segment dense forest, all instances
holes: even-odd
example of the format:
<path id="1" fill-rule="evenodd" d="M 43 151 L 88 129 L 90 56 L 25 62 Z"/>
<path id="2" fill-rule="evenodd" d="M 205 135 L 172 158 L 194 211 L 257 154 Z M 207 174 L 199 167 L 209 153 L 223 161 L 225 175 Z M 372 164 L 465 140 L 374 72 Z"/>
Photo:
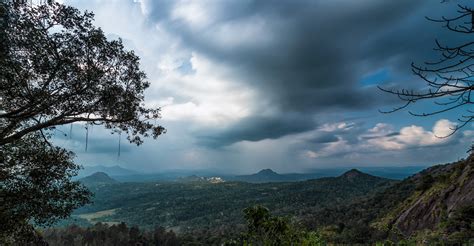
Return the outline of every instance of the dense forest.
<path id="1" fill-rule="evenodd" d="M 303 216 L 309 212 L 328 206 L 345 203 L 374 191 L 387 187 L 396 181 L 369 175 L 352 169 L 339 177 L 331 178 L 324 178 L 300 182 L 282 183 L 268 183 L 256 184 L 240 182 L 211 183 L 207 182 L 158 182 L 136 183 L 115 183 L 94 185 L 88 187 L 95 195 L 93 203 L 76 210 L 74 218 L 95 218 L 88 221 L 95 222 L 112 222 L 121 221 L 143 227 L 165 226 L 180 232 L 188 232 L 206 227 L 218 234 L 223 234 L 228 226 L 234 228 L 243 223 L 241 211 L 245 208 L 257 204 L 264 205 L 277 215 Z"/>
<path id="2" fill-rule="evenodd" d="M 80 235 L 89 230 L 95 231 L 99 228 L 108 228 L 113 231 L 122 222 L 139 227 L 144 241 L 156 227 L 161 231 L 167 228 L 168 234 L 177 236 L 175 241 L 185 245 L 200 244 L 229 244 L 249 240 L 249 230 L 258 234 L 249 223 L 249 212 L 256 205 L 262 205 L 261 212 L 273 218 L 271 223 L 282 223 L 293 240 L 305 240 L 312 235 L 317 242 L 336 243 L 410 242 L 451 243 L 468 242 L 473 239 L 474 208 L 473 203 L 474 162 L 472 157 L 455 163 L 434 166 L 401 181 L 390 180 L 373 176 L 354 170 L 349 171 L 338 177 L 288 183 L 264 183 L 260 184 L 237 182 L 214 183 L 204 182 L 178 182 L 118 183 L 114 181 L 107 183 L 91 183 L 90 189 L 95 192 L 94 203 L 77 210 L 71 219 L 62 222 L 56 226 L 63 229 L 46 229 L 43 234 L 46 240 L 52 240 L 77 229 L 76 223 L 87 229 L 78 230 Z M 418 218 L 413 225 L 412 217 Z"/>
<path id="3" fill-rule="evenodd" d="M 171 231 L 167 231 L 162 227 L 158 227 L 153 230 L 142 231 L 137 227 L 128 227 L 125 223 L 109 226 L 105 224 L 98 223 L 88 228 L 83 228 L 73 225 L 63 229 L 52 229 L 46 230 L 43 234 L 44 239 L 52 246 L 56 246 L 69 245 L 73 246 L 78 245 L 103 246 L 114 246 L 137 245 L 168 245 L 170 246 L 179 245 L 179 242 L 175 234 Z"/>

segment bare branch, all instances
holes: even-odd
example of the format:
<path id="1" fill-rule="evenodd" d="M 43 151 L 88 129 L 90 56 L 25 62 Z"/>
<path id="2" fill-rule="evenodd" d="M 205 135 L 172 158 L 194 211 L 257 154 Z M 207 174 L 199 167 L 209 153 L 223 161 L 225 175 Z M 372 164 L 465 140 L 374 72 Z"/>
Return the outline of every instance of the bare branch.
<path id="1" fill-rule="evenodd" d="M 378 110 L 383 113 L 390 113 L 404 109 L 414 103 L 421 101 L 428 101 L 432 100 L 434 104 L 442 108 L 434 111 L 418 113 L 409 111 L 410 115 L 421 117 L 431 116 L 444 113 L 452 110 L 461 108 L 465 110 L 466 114 L 457 119 L 459 123 L 448 136 L 437 136 L 440 137 L 447 137 L 474 121 L 474 112 L 470 108 L 473 104 L 472 92 L 474 88 L 474 41 L 464 42 L 466 43 L 451 46 L 442 44 L 438 40 L 434 40 L 436 45 L 434 50 L 440 53 L 440 58 L 437 60 L 424 62 L 424 66 L 420 66 L 412 63 L 412 72 L 426 83 L 429 89 L 422 91 L 417 91 L 402 89 L 389 89 L 378 87 L 381 91 L 397 96 L 404 104 L 387 111 Z M 474 33 L 474 10 L 467 6 L 458 5 L 458 15 L 453 17 L 443 17 L 436 19 L 425 17 L 429 20 L 438 23 L 444 23 L 443 27 L 453 32 L 460 33 L 465 35 Z"/>

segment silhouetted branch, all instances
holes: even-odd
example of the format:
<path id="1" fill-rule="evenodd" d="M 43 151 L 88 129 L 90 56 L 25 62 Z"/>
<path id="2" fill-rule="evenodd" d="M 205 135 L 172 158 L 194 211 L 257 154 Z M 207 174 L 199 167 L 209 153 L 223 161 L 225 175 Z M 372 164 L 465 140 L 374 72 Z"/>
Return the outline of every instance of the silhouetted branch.
<path id="1" fill-rule="evenodd" d="M 378 88 L 387 93 L 397 96 L 404 104 L 387 111 L 379 111 L 383 113 L 390 113 L 404 109 L 415 102 L 437 99 L 446 99 L 444 100 L 435 100 L 434 104 L 443 108 L 421 113 L 409 111 L 410 115 L 424 117 L 444 113 L 455 109 L 466 108 L 465 113 L 461 117 L 457 119 L 459 123 L 448 136 L 452 135 L 458 130 L 474 121 L 474 111 L 468 108 L 474 104 L 474 100 L 471 93 L 474 88 L 474 41 L 470 41 L 459 45 L 449 46 L 435 40 L 435 46 L 434 50 L 440 53 L 440 59 L 433 61 L 425 61 L 422 66 L 411 63 L 412 72 L 426 83 L 427 89 L 423 91 L 418 91 L 402 89 L 388 89 L 380 87 Z M 447 17 L 443 16 L 439 19 L 434 19 L 426 16 L 428 20 L 438 23 L 443 23 L 445 28 L 456 33 L 467 34 L 474 34 L 474 10 L 468 6 L 458 5 L 458 15 L 453 17 Z"/>

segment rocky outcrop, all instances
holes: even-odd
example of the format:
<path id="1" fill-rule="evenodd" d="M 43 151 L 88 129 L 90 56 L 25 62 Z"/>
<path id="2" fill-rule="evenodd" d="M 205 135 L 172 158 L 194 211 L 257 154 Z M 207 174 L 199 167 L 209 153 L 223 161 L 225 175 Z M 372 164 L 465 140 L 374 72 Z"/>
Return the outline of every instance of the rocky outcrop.
<path id="1" fill-rule="evenodd" d="M 412 194 L 407 203 L 400 205 L 404 207 L 399 209 L 400 213 L 392 220 L 393 225 L 392 227 L 406 236 L 410 236 L 419 231 L 427 229 L 434 230 L 438 229 L 441 222 L 445 221 L 452 216 L 458 210 L 464 207 L 474 205 L 474 157 L 472 154 L 467 160 L 448 165 L 434 167 L 413 177 L 422 189 L 418 190 Z M 427 182 L 432 178 L 432 183 L 428 184 L 422 182 Z M 431 176 L 429 179 L 425 177 Z"/>

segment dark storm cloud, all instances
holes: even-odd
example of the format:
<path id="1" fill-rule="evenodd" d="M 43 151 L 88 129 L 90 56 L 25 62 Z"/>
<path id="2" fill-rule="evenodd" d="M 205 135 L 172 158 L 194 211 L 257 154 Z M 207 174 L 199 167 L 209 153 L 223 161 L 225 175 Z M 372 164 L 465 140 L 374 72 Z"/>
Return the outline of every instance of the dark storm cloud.
<path id="1" fill-rule="evenodd" d="M 364 126 L 365 122 L 359 121 L 360 122 L 355 122 L 348 124 L 343 127 L 329 131 L 322 131 L 320 130 L 316 132 L 316 135 L 314 135 L 310 138 L 306 140 L 306 143 L 313 144 L 326 144 L 336 142 L 341 140 L 341 139 L 345 141 L 350 144 L 358 144 L 360 141 L 359 137 L 366 131 L 366 127 Z M 331 135 L 334 138 L 330 138 Z"/>
<path id="2" fill-rule="evenodd" d="M 442 28 L 425 20 L 424 15 L 439 16 L 442 8 L 454 10 L 452 5 L 435 2 L 406 0 L 392 1 L 368 1 L 211 1 L 204 4 L 212 18 L 204 27 L 197 28 L 175 19 L 165 19 L 171 15 L 165 11 L 171 11 L 170 5 L 155 2 L 150 6 L 152 18 L 159 22 L 164 22 L 171 33 L 176 34 L 187 47 L 233 69 L 234 73 L 245 85 L 255 89 L 261 98 L 267 101 L 281 113 L 268 118 L 252 117 L 245 119 L 222 132 L 211 132 L 209 137 L 215 145 L 226 144 L 243 140 L 255 141 L 267 138 L 273 138 L 310 129 L 312 117 L 300 118 L 297 125 L 288 113 L 295 115 L 312 115 L 332 110 L 349 111 L 374 109 L 393 103 L 395 99 L 384 94 L 374 87 L 363 86 L 359 81 L 366 75 L 375 71 L 388 68 L 392 73 L 388 82 L 406 77 L 411 73 L 409 67 L 412 61 L 423 61 L 431 48 L 436 31 Z M 244 42 L 230 43 L 220 42 L 220 26 L 229 25 L 238 28 L 233 32 L 226 33 L 226 40 L 241 40 L 238 27 L 253 19 L 263 20 L 262 35 L 270 36 L 270 40 L 263 42 L 257 33 Z"/>
<path id="3" fill-rule="evenodd" d="M 326 133 L 319 134 L 318 136 L 315 136 L 308 140 L 306 140 L 310 143 L 320 144 L 323 143 L 329 143 L 336 142 L 340 139 L 337 136 L 332 133 L 330 133 L 326 132 Z"/>
<path id="4" fill-rule="evenodd" d="M 310 130 L 315 128 L 316 124 L 313 120 L 300 116 L 292 116 L 288 115 L 288 117 L 272 117 L 258 116 L 250 117 L 236 123 L 225 129 L 216 131 L 211 131 L 199 137 L 199 143 L 211 147 L 223 147 L 238 141 L 256 141 L 269 138 L 272 139 L 278 138 L 286 135 Z"/>

